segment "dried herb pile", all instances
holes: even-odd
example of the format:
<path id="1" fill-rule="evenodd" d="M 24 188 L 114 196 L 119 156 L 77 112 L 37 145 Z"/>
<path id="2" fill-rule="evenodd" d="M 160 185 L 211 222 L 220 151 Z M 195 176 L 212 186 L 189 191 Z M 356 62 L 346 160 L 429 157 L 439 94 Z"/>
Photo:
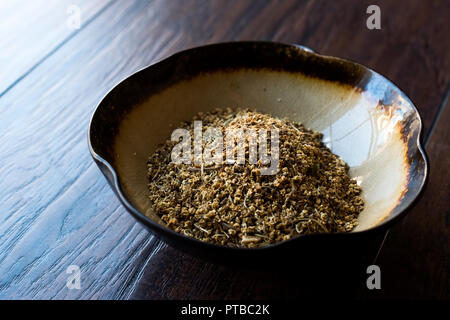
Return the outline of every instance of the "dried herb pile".
<path id="1" fill-rule="evenodd" d="M 178 232 L 200 240 L 228 246 L 251 247 L 261 246 L 289 239 L 301 234 L 324 232 L 350 232 L 357 224 L 358 214 L 363 210 L 364 204 L 360 196 L 361 190 L 355 181 L 348 176 L 349 166 L 322 143 L 322 134 L 305 128 L 302 124 L 248 110 L 219 109 L 210 113 L 200 113 L 189 122 L 182 123 L 180 127 L 190 129 L 193 137 L 193 120 L 202 120 L 204 131 L 209 127 L 221 128 L 225 137 L 225 129 L 229 127 L 279 129 L 279 171 L 274 175 L 261 175 L 261 163 L 252 164 L 248 163 L 248 145 L 246 149 L 246 163 L 242 165 L 230 163 L 224 160 L 222 165 L 201 166 L 190 164 L 176 164 L 171 161 L 171 151 L 176 142 L 169 140 L 158 148 L 148 161 L 149 196 L 155 211 L 170 228 Z"/>

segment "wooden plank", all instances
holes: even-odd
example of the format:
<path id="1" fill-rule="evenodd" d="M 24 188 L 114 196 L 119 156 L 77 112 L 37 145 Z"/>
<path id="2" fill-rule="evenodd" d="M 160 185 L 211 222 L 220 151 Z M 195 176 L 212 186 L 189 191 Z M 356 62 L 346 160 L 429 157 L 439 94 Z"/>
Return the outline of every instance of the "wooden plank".
<path id="1" fill-rule="evenodd" d="M 73 5 L 80 9 L 80 29 L 86 26 L 94 16 L 100 13 L 111 0 L 39 0 L 29 1 L 25 0 L 17 1 L 0 1 L 0 97 L 9 88 L 24 76 L 39 62 L 54 51 L 65 41 L 80 30 L 67 27 L 67 21 L 71 16 L 67 9 Z"/>
<path id="2" fill-rule="evenodd" d="M 120 298 L 126 296 L 147 257 L 158 244 L 121 206 L 87 152 L 86 138 L 88 123 L 95 106 L 109 89 L 124 76 L 157 58 L 162 49 L 170 50 L 169 40 L 176 43 L 181 37 L 159 25 L 155 17 L 162 2 L 137 1 L 117 2 L 66 44 L 63 49 L 56 52 L 1 98 L 0 128 L 2 163 L 0 170 L 1 217 L 0 222 L 0 298 Z M 80 266 L 82 274 L 82 290 L 70 290 L 66 287 L 67 267 L 73 264 Z M 144 36 L 145 30 L 157 30 L 158 38 L 148 38 L 148 33 Z"/>
<path id="3" fill-rule="evenodd" d="M 391 229 L 377 261 L 382 273 L 382 290 L 366 292 L 365 298 L 437 299 L 450 299 L 450 212 L 448 208 L 448 202 L 450 198 L 450 172 L 448 168 L 450 164 L 450 102 L 447 95 L 447 101 L 428 142 L 426 148 L 430 164 L 430 173 L 428 183 L 421 200 L 407 216 L 398 225 Z"/>
<path id="4" fill-rule="evenodd" d="M 329 1 L 210 1 L 199 3 L 195 0 L 146 2 L 137 0 L 115 2 L 78 33 L 67 41 L 0 98 L 0 152 L 2 159 L 0 170 L 0 192 L 2 210 L 5 214 L 0 216 L 0 298 L 234 298 L 296 297 L 298 282 L 294 284 L 281 274 L 242 271 L 214 265 L 183 254 L 155 240 L 124 211 L 92 162 L 86 148 L 86 132 L 89 119 L 95 105 L 108 90 L 125 76 L 162 57 L 181 49 L 210 42 L 247 39 L 274 40 L 305 44 L 322 53 L 346 57 L 370 66 L 391 78 L 419 105 L 427 132 L 438 109 L 437 102 L 444 93 L 443 83 L 449 80 L 446 34 L 443 25 L 446 2 L 435 1 L 425 6 L 419 1 L 392 3 L 387 1 L 380 4 L 386 29 L 371 31 L 365 29 L 367 3 L 348 1 L 342 6 Z M 80 265 L 82 272 L 82 290 L 66 289 L 66 268 L 72 264 Z M 407 38 L 411 31 L 418 33 L 414 39 Z M 412 80 L 421 78 L 422 86 Z"/>

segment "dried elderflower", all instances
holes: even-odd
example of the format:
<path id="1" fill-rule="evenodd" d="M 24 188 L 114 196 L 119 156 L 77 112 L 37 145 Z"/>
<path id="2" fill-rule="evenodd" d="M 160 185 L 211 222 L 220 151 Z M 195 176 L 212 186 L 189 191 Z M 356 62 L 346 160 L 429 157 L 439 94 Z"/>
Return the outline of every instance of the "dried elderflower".
<path id="1" fill-rule="evenodd" d="M 227 130 L 235 128 L 244 129 L 244 133 L 253 130 L 277 130 L 279 135 L 278 150 L 274 151 L 276 146 L 268 134 L 267 155 L 272 158 L 277 155 L 277 170 L 272 174 L 263 174 L 268 164 L 251 156 L 253 150 L 262 151 L 254 147 L 255 141 L 248 135 L 230 150 L 237 156 L 239 147 L 243 148 L 245 161 L 241 163 L 226 157 L 226 145 L 202 139 L 201 144 L 202 150 L 211 150 L 211 144 L 216 148 L 210 154 L 217 161 L 205 163 L 205 156 L 195 159 L 195 144 L 194 155 L 188 154 L 181 163 L 172 161 L 171 155 L 174 147 L 179 141 L 168 140 L 155 151 L 148 161 L 149 196 L 155 211 L 170 229 L 200 240 L 228 246 L 251 247 L 262 246 L 289 239 L 301 234 L 324 232 L 350 232 L 357 224 L 357 216 L 363 209 L 364 203 L 360 195 L 361 189 L 348 174 L 349 166 L 321 142 L 322 134 L 306 128 L 301 124 L 285 119 L 279 119 L 250 110 L 229 109 L 197 114 L 192 121 L 182 123 L 181 128 L 187 129 L 191 137 L 195 137 L 195 121 L 202 121 L 202 133 L 214 128 L 222 136 L 226 136 Z M 188 141 L 189 149 L 194 141 Z"/>

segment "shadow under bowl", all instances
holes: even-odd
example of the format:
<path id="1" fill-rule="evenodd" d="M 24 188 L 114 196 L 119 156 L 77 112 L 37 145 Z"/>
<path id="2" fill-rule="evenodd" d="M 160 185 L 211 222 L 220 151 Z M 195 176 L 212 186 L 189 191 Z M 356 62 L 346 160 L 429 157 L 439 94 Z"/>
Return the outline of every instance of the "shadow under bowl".
<path id="1" fill-rule="evenodd" d="M 421 120 L 417 110 L 405 94 L 386 78 L 359 64 L 338 58 L 319 55 L 301 46 L 267 42 L 232 42 L 209 45 L 182 51 L 137 72 L 119 83 L 100 102 L 91 119 L 88 138 L 90 152 L 111 186 L 127 210 L 155 235 L 171 245 L 197 256 L 218 261 L 257 262 L 301 252 L 345 248 L 388 228 L 390 224 L 405 214 L 423 188 L 427 173 L 426 157 L 420 145 Z M 362 188 L 365 208 L 359 217 L 359 226 L 349 233 L 327 233 L 304 235 L 271 245 L 252 249 L 227 247 L 203 242 L 177 233 L 166 227 L 152 209 L 148 196 L 147 160 L 159 144 L 165 141 L 180 122 L 191 119 L 197 112 L 212 110 L 218 107 L 247 107 L 278 117 L 288 117 L 324 134 L 324 143 L 351 166 L 350 174 Z"/>

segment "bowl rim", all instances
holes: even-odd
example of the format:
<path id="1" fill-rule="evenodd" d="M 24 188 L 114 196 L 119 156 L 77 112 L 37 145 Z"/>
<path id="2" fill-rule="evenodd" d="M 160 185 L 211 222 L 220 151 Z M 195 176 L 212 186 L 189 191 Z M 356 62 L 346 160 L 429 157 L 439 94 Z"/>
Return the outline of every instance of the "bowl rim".
<path id="1" fill-rule="evenodd" d="M 307 239 L 321 238 L 326 236 L 350 238 L 364 235 L 368 236 L 379 232 L 388 228 L 394 223 L 404 216 L 415 204 L 421 197 L 428 181 L 429 165 L 429 161 L 425 150 L 422 146 L 421 141 L 423 133 L 423 123 L 419 111 L 409 97 L 396 85 L 392 81 L 368 67 L 354 61 L 333 56 L 323 55 L 303 45 L 271 41 L 227 41 L 207 44 L 188 48 L 182 50 L 161 58 L 149 64 L 126 76 L 112 86 L 110 90 L 102 97 L 96 106 L 91 116 L 89 123 L 87 136 L 89 152 L 96 163 L 105 167 L 111 175 L 112 180 L 106 179 L 125 208 L 132 216 L 150 230 L 154 236 L 161 239 L 161 235 L 168 235 L 196 246 L 218 250 L 248 252 L 262 252 L 274 250 L 283 247 L 288 244 Z M 400 93 L 407 103 L 412 109 L 417 117 L 418 121 L 417 138 L 414 145 L 422 159 L 424 163 L 423 168 L 423 177 L 416 193 L 405 207 L 393 217 L 386 216 L 381 222 L 374 226 L 364 230 L 348 232 L 318 233 L 302 234 L 289 239 L 259 247 L 252 248 L 244 247 L 235 247 L 217 244 L 196 239 L 177 232 L 154 221 L 146 216 L 134 207 L 127 199 L 122 191 L 118 175 L 116 171 L 111 164 L 97 153 L 91 143 L 91 131 L 95 116 L 105 98 L 121 84 L 135 75 L 168 59 L 183 55 L 192 51 L 215 46 L 224 45 L 232 45 L 235 44 L 253 45 L 264 44 L 279 45 L 289 47 L 293 47 L 297 49 L 302 50 L 306 53 L 319 56 L 328 59 L 350 63 L 361 67 L 368 72 L 380 77 Z"/>

